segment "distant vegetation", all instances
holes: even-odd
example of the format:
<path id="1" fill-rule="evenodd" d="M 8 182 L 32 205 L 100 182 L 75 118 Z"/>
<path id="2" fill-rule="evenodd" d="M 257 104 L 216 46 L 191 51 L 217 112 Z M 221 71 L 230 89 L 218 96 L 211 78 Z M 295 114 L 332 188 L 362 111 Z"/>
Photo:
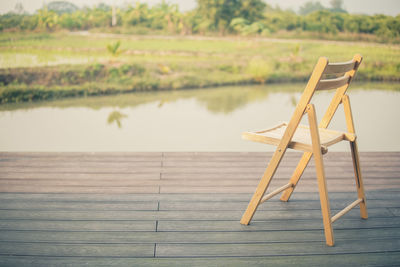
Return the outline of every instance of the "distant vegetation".
<path id="1" fill-rule="evenodd" d="M 249 35 L 310 38 L 314 38 L 368 40 L 382 42 L 400 42 L 400 16 L 395 17 L 382 15 L 373 16 L 349 14 L 342 8 L 342 0 L 331 0 L 329 9 L 318 2 L 309 2 L 301 7 L 298 14 L 292 11 L 273 7 L 260 0 L 197 0 L 197 9 L 185 12 L 180 12 L 178 6 L 170 4 L 164 1 L 158 5 L 150 6 L 145 3 L 138 3 L 117 8 L 102 3 L 94 7 L 86 7 L 81 9 L 70 3 L 63 1 L 52 2 L 32 15 L 25 13 L 22 5 L 18 4 L 14 11 L 0 16 L 0 31 L 22 30 L 27 31 L 55 31 L 64 29 L 72 31 L 81 30 L 104 31 L 111 31 L 115 33 L 154 34 L 179 34 L 186 35 L 190 34 L 213 35 Z"/>
<path id="2" fill-rule="evenodd" d="M 301 16 L 293 12 L 272 7 L 260 0 L 198 0 L 198 8 L 187 12 L 179 12 L 178 6 L 162 3 L 151 7 L 143 3 L 121 7 L 114 7 L 102 4 L 92 8 L 79 8 L 70 3 L 61 1 L 52 2 L 32 15 L 26 14 L 22 5 L 18 4 L 13 12 L 0 16 L 0 103 L 26 102 L 61 98 L 163 90 L 170 90 L 232 85 L 297 82 L 306 81 L 318 57 L 326 56 L 332 61 L 347 60 L 357 53 L 364 55 L 364 61 L 357 76 L 357 80 L 368 81 L 400 81 L 400 40 L 400 16 L 395 17 L 380 15 L 373 16 L 348 14 L 342 7 L 342 0 L 331 0 L 331 7 L 324 7 L 318 2 L 309 2 L 300 9 Z M 360 43 L 338 42 L 338 40 L 371 41 Z M 314 39 L 334 39 L 334 42 Z M 372 42 L 389 42 L 384 45 Z"/>
<path id="3" fill-rule="evenodd" d="M 302 82 L 306 81 L 318 57 L 322 55 L 327 56 L 332 62 L 347 60 L 357 53 L 364 54 L 364 61 L 357 76 L 357 80 L 368 81 L 400 81 L 400 50 L 398 46 L 367 43 L 361 44 L 342 42 L 295 40 L 267 40 L 249 37 L 244 38 L 172 37 L 165 38 L 161 36 L 142 37 L 125 35 L 75 35 L 67 33 L 31 33 L 27 34 L 5 33 L 0 36 L 0 103 L 45 100 L 69 97 L 115 94 L 119 93 L 182 89 L 230 85 L 294 82 Z"/>

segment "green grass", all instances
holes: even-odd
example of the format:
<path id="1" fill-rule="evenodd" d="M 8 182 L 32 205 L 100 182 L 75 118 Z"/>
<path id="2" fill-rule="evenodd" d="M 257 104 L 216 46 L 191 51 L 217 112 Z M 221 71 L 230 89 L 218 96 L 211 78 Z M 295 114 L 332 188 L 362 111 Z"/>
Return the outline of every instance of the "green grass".
<path id="1" fill-rule="evenodd" d="M 357 79 L 363 81 L 400 81 L 400 46 L 369 43 L 339 42 L 326 41 L 223 37 L 225 38 L 191 37 L 108 35 L 90 35 L 84 36 L 63 32 L 51 33 L 0 33 L 0 84 L 0 102 L 34 101 L 77 96 L 112 94 L 116 93 L 189 88 L 259 83 L 271 83 L 301 81 L 306 80 L 319 56 L 326 56 L 332 61 L 340 61 L 347 60 L 357 53 L 364 55 L 364 61 L 359 71 Z M 107 46 L 120 41 L 122 53 L 114 58 L 107 50 Z M 96 74 L 90 72 L 100 64 L 103 70 Z M 131 68 L 141 68 L 140 72 L 125 71 Z"/>

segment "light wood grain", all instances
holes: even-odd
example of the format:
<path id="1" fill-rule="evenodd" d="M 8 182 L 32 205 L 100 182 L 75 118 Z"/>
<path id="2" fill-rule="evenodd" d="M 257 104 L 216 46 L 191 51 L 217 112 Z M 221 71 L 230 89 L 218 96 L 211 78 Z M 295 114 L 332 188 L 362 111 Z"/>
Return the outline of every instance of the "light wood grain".
<path id="1" fill-rule="evenodd" d="M 329 63 L 326 69 L 325 70 L 324 74 L 333 74 L 344 73 L 352 70 L 355 68 L 356 62 L 355 60 L 350 60 L 352 61 L 337 63 Z"/>
<path id="2" fill-rule="evenodd" d="M 320 197 L 320 201 L 323 220 L 324 228 L 326 243 L 329 247 L 334 245 L 333 231 L 332 227 L 330 205 L 328 195 L 327 185 L 325 177 L 325 173 L 322 155 L 320 148 L 320 139 L 316 115 L 314 105 L 309 104 L 307 110 L 310 127 L 311 138 L 313 143 L 313 154 L 315 162 L 319 193 Z"/>
<path id="3" fill-rule="evenodd" d="M 350 76 L 346 75 L 341 77 L 333 79 L 329 79 L 321 80 L 316 88 L 316 90 L 325 90 L 336 89 L 345 86 L 347 86 L 350 80 Z"/>

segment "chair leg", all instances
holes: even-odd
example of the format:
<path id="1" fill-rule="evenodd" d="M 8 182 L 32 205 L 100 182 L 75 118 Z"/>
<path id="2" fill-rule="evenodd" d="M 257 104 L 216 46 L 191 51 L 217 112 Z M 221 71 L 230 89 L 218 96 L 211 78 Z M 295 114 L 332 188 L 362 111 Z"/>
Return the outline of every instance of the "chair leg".
<path id="1" fill-rule="evenodd" d="M 363 219 L 367 219 L 368 217 L 366 204 L 366 200 L 364 190 L 361 172 L 360 168 L 359 159 L 357 140 L 350 142 L 351 153 L 352 157 L 354 170 L 355 174 L 357 190 L 358 194 L 358 198 L 364 200 L 360 204 L 360 214 Z M 347 127 L 350 133 L 355 133 L 353 118 L 351 109 L 350 100 L 348 95 L 344 95 L 342 98 L 342 101 L 344 109 Z"/>
<path id="2" fill-rule="evenodd" d="M 321 208 L 322 214 L 324 227 L 324 231 L 327 245 L 332 246 L 334 245 L 334 241 L 332 225 L 331 218 L 330 205 L 328 195 L 326 182 L 324 169 L 322 157 L 322 153 L 316 154 L 318 153 L 314 154 L 317 176 Z"/>
<path id="3" fill-rule="evenodd" d="M 312 156 L 312 152 L 304 152 L 302 156 L 290 180 L 290 182 L 293 186 L 285 190 L 282 194 L 280 200 L 283 201 L 288 202 L 295 188 L 310 160 Z"/>
<path id="4" fill-rule="evenodd" d="M 357 141 L 353 141 L 355 142 L 350 142 L 351 152 L 353 161 L 353 165 L 355 174 L 358 197 L 359 198 L 363 200 L 360 204 L 360 212 L 361 218 L 366 219 L 368 218 L 368 216 L 366 204 L 366 200 L 364 190 L 363 182 L 360 168 Z"/>
<path id="5" fill-rule="evenodd" d="M 332 225 L 330 207 L 325 176 L 325 174 L 323 162 L 321 149 L 320 140 L 315 111 L 314 105 L 309 104 L 307 110 L 310 127 L 311 140 L 312 140 L 313 153 L 315 161 L 315 165 L 317 177 L 320 199 L 321 208 L 323 220 L 324 227 L 324 231 L 327 245 L 332 246 L 334 245 L 334 241 Z"/>
<path id="6" fill-rule="evenodd" d="M 272 178 L 275 173 L 278 166 L 283 156 L 284 152 L 282 149 L 277 149 L 273 155 L 261 179 L 251 200 L 249 203 L 247 208 L 241 219 L 240 223 L 245 225 L 249 224 L 257 208 L 269 185 Z"/>

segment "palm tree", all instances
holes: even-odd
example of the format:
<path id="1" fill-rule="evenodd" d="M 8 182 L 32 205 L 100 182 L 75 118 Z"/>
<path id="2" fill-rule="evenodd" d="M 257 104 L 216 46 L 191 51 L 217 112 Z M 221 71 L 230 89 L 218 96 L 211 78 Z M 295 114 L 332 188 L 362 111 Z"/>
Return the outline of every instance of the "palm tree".
<path id="1" fill-rule="evenodd" d="M 120 49 L 121 42 L 120 41 L 116 41 L 115 43 L 108 44 L 107 47 L 108 52 L 112 55 L 111 56 L 115 57 L 119 56 L 123 51 L 124 53 L 124 51 Z"/>

